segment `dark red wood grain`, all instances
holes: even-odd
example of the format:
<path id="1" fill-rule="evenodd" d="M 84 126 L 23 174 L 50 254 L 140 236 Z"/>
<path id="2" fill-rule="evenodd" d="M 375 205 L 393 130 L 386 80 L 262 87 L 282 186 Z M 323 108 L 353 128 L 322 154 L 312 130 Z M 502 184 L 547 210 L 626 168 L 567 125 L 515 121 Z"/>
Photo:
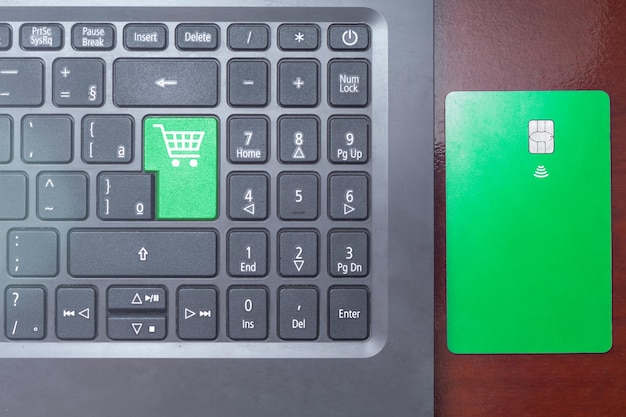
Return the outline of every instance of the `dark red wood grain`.
<path id="1" fill-rule="evenodd" d="M 438 417 L 493 416 L 588 416 L 593 417 L 626 416 L 626 107 L 626 1 L 616 0 L 435 0 L 435 126 L 436 273 L 435 302 L 435 410 Z M 446 348 L 445 255 L 445 133 L 444 100 L 449 92 L 463 90 L 554 90 L 558 89 L 598 89 L 606 91 L 611 97 L 613 252 L 613 348 L 608 354 L 596 355 L 452 355 Z"/>

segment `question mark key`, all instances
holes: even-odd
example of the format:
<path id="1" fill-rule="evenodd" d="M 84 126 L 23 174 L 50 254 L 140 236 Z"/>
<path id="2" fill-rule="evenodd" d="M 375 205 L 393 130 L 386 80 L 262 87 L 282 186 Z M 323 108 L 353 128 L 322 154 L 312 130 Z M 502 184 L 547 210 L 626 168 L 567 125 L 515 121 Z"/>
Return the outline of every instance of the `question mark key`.
<path id="1" fill-rule="evenodd" d="M 36 286 L 26 286 L 20 287 L 12 286 L 6 288 L 5 295 L 5 334 L 8 339 L 17 340 L 42 340 L 45 336 L 45 310 L 46 294 L 44 288 Z"/>

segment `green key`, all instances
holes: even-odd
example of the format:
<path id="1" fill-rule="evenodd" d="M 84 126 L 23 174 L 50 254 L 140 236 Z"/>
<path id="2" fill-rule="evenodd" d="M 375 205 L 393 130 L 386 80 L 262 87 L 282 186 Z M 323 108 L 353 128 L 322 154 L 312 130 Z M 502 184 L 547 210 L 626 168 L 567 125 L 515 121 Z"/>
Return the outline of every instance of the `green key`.
<path id="1" fill-rule="evenodd" d="M 143 126 L 144 146 L 144 171 L 155 172 L 156 196 L 156 218 L 160 220 L 211 220 L 217 218 L 218 154 L 218 123 L 216 117 L 145 117 Z"/>

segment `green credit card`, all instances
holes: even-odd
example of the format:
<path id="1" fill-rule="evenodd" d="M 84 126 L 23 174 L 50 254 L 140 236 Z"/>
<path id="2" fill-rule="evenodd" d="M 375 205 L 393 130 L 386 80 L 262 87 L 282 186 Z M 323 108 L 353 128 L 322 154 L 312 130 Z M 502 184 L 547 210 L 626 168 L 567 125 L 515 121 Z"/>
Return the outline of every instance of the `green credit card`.
<path id="1" fill-rule="evenodd" d="M 610 99 L 603 91 L 528 91 L 524 92 L 455 92 L 448 95 L 446 101 L 446 188 L 447 324 L 448 347 L 451 352 L 461 354 L 530 353 L 605 353 L 612 346 Z"/>

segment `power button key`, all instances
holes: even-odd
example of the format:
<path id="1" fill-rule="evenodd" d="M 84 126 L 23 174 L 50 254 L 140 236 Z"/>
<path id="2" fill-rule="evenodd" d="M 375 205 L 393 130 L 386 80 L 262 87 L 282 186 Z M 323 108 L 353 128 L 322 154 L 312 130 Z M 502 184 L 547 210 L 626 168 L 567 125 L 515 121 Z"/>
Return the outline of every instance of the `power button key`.
<path id="1" fill-rule="evenodd" d="M 364 50 L 369 47 L 370 37 L 369 29 L 367 25 L 359 24 L 354 25 L 331 25 L 329 29 L 329 47 L 334 50 Z"/>

